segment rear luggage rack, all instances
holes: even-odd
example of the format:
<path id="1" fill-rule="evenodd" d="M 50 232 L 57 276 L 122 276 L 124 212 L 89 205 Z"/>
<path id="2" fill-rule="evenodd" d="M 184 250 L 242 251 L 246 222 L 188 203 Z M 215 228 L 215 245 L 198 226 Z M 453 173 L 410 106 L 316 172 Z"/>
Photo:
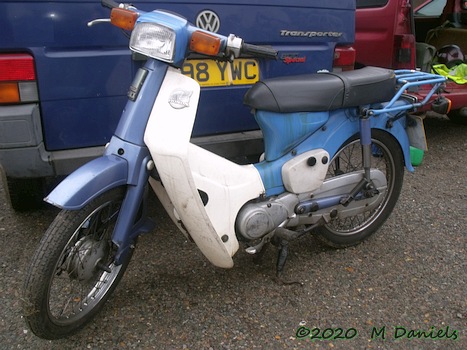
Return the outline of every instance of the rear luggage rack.
<path id="1" fill-rule="evenodd" d="M 398 90 L 392 99 L 380 109 L 371 109 L 367 111 L 373 115 L 377 115 L 385 113 L 390 113 L 404 111 L 418 108 L 427 104 L 434 94 L 438 92 L 440 88 L 446 81 L 445 77 L 439 75 L 413 70 L 395 70 L 396 80 L 397 80 Z M 424 85 L 433 85 L 430 91 L 420 103 L 417 99 L 412 103 L 401 105 L 395 103 L 400 99 L 403 94 L 407 94 L 408 90 L 414 87 L 418 87 Z"/>

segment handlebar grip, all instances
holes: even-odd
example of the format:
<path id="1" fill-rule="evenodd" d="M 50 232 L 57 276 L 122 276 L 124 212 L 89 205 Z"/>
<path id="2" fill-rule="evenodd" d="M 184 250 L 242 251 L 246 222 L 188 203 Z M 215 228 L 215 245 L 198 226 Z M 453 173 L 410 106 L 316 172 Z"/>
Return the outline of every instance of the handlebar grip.
<path id="1" fill-rule="evenodd" d="M 101 5 L 110 9 L 117 8 L 119 7 L 119 3 L 115 1 L 111 0 L 101 0 Z"/>
<path id="2" fill-rule="evenodd" d="M 267 58 L 272 59 L 276 59 L 278 54 L 277 51 L 272 48 L 264 46 L 260 46 L 244 43 L 243 43 L 241 51 L 242 53 L 250 55 L 257 57 Z"/>

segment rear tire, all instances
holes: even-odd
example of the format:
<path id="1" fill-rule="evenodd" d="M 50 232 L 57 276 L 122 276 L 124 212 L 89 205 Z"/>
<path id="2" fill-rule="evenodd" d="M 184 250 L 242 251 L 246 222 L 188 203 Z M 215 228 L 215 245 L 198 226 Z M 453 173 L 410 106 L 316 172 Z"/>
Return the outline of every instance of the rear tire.
<path id="1" fill-rule="evenodd" d="M 24 286 L 24 316 L 33 333 L 42 338 L 49 339 L 58 339 L 74 333 L 90 321 L 103 306 L 121 279 L 131 258 L 133 249 L 122 264 L 116 267 L 113 262 L 115 250 L 111 238 L 125 192 L 123 188 L 117 188 L 104 193 L 79 211 L 61 211 L 49 227 L 41 241 L 33 257 Z"/>
<path id="2" fill-rule="evenodd" d="M 316 229 L 319 238 L 326 244 L 333 247 L 340 248 L 356 245 L 371 236 L 377 229 L 381 227 L 391 213 L 398 199 L 402 187 L 404 171 L 403 155 L 398 141 L 391 135 L 381 130 L 372 129 L 372 167 L 381 171 L 386 175 L 387 185 L 387 190 L 382 201 L 375 209 L 349 217 L 343 219 L 335 218 L 325 225 Z M 333 158 L 329 167 L 327 177 L 328 178 L 363 169 L 362 155 L 361 150 L 360 140 L 358 136 L 354 136 L 345 142 Z"/>

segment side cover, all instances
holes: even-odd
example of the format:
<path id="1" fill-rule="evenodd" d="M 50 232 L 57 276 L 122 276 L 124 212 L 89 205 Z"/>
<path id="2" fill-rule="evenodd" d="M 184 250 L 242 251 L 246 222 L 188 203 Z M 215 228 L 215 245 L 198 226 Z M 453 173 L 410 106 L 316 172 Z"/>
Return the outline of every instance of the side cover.
<path id="1" fill-rule="evenodd" d="M 216 266 L 227 268 L 234 266 L 232 257 L 239 247 L 234 230 L 235 218 L 241 206 L 249 200 L 258 197 L 264 190 L 259 174 L 253 166 L 239 166 L 189 143 L 197 108 L 200 88 L 195 81 L 182 75 L 176 69 L 169 69 L 153 108 L 146 130 L 144 140 L 149 149 L 154 161 L 163 186 L 167 194 L 161 201 L 165 202 L 169 199 L 176 213 L 170 213 L 172 217 L 179 218 L 190 235 L 204 255 Z M 165 203 L 166 208 L 170 207 Z"/>

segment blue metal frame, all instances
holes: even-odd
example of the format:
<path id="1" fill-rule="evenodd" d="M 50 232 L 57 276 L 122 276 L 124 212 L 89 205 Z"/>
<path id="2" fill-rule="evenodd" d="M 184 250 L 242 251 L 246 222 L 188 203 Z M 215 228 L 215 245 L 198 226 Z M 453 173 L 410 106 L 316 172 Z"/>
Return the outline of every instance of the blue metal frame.
<path id="1" fill-rule="evenodd" d="M 442 76 L 418 71 L 412 70 L 396 70 L 395 72 L 397 81 L 400 87 L 394 97 L 381 109 L 371 109 L 372 115 L 379 115 L 385 113 L 391 113 L 409 110 L 411 109 L 418 108 L 426 104 L 438 90 L 442 84 L 446 82 L 446 78 Z M 434 85 L 430 91 L 426 96 L 423 101 L 411 104 L 399 106 L 395 106 L 396 103 L 404 93 L 411 88 L 423 85 L 429 85 L 427 84 Z"/>
<path id="2" fill-rule="evenodd" d="M 135 102 L 129 100 L 116 131 L 105 151 L 103 156 L 81 167 L 60 183 L 45 200 L 58 207 L 69 210 L 76 210 L 80 209 L 104 192 L 115 187 L 126 185 L 127 189 L 121 210 L 126 215 L 119 215 L 112 238 L 118 249 L 115 262 L 120 264 L 138 235 L 151 229 L 153 225 L 145 215 L 136 223 L 138 212 L 142 204 L 145 190 L 149 176 L 147 165 L 151 158 L 149 151 L 144 142 L 144 134 L 149 116 L 156 97 L 166 73 L 168 66 L 164 63 L 149 59 L 144 68 L 148 71 L 145 82 Z"/>
<path id="3" fill-rule="evenodd" d="M 278 195 L 285 191 L 281 175 L 282 167 L 285 163 L 296 156 L 312 149 L 322 148 L 326 150 L 332 158 L 342 145 L 343 142 L 353 136 L 360 133 L 360 112 L 358 108 L 332 111 L 328 121 L 324 126 L 308 136 L 303 142 L 297 145 L 289 152 L 279 159 L 272 161 L 264 161 L 254 165 L 259 172 L 266 190 L 266 196 Z M 415 171 L 410 161 L 410 149 L 409 140 L 405 128 L 405 118 L 398 119 L 393 124 L 391 128 L 387 128 L 386 124 L 387 118 L 381 117 L 368 119 L 371 129 L 380 129 L 390 134 L 396 138 L 400 145 L 404 156 L 406 168 L 411 172 Z M 406 102 L 398 101 L 396 107 L 406 104 Z"/>
<path id="4" fill-rule="evenodd" d="M 322 148 L 326 150 L 332 158 L 344 141 L 360 132 L 363 146 L 371 144 L 371 129 L 380 129 L 393 135 L 398 141 L 403 152 L 406 168 L 413 173 L 414 169 L 410 161 L 410 144 L 405 128 L 405 118 L 396 119 L 389 128 L 386 124 L 388 118 L 393 114 L 398 112 L 412 110 L 426 104 L 432 96 L 446 80 L 444 77 L 432 74 L 410 70 L 395 70 L 397 82 L 400 86 L 391 101 L 373 106 L 369 106 L 366 112 L 368 118 L 362 118 L 359 108 L 331 111 L 329 119 L 324 126 L 316 130 L 311 129 L 305 141 L 293 147 L 291 151 L 279 158 L 273 157 L 255 165 L 259 172 L 264 184 L 267 196 L 277 195 L 285 191 L 282 179 L 281 171 L 284 164 L 295 156 L 311 149 Z M 422 102 L 411 103 L 399 99 L 407 90 L 414 87 L 429 84 L 434 86 Z M 285 119 L 277 118 L 268 118 L 269 128 L 282 131 L 282 139 L 288 140 L 291 138 L 287 134 L 290 130 L 279 126 Z M 317 121 L 322 117 L 322 112 L 310 113 L 310 115 L 316 114 Z M 265 144 L 277 141 L 266 139 L 271 135 L 265 134 Z M 274 155 L 284 154 L 283 150 L 275 150 Z"/>
<path id="5" fill-rule="evenodd" d="M 140 164 L 148 157 L 149 152 L 144 142 L 144 133 L 152 107 L 160 86 L 167 70 L 166 64 L 153 60 L 148 60 L 145 68 L 148 72 L 145 83 L 142 88 L 136 101 L 128 101 L 116 131 L 105 151 L 103 157 L 86 164 L 78 169 L 58 185 L 46 199 L 50 203 L 67 210 L 75 210 L 80 209 L 104 191 L 117 186 L 126 184 L 134 186 L 139 185 L 139 174 Z"/>

